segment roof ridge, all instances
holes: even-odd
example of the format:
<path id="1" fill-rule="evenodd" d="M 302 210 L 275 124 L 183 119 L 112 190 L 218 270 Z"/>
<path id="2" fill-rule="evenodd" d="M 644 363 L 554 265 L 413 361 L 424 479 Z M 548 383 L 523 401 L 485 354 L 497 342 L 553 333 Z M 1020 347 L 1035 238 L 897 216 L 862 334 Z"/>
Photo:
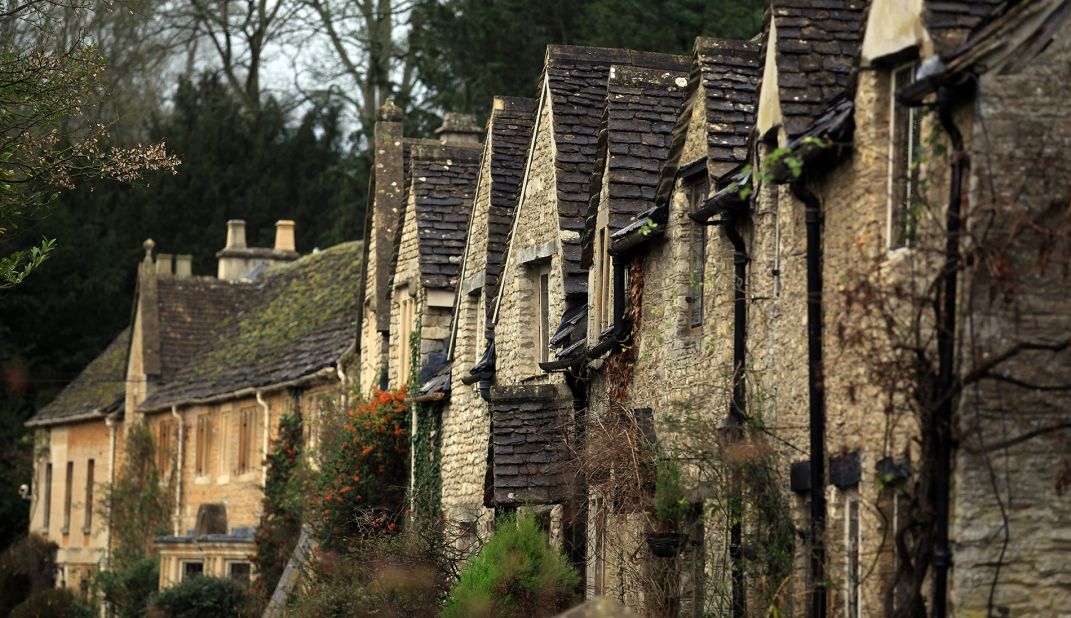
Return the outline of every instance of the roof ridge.
<path id="1" fill-rule="evenodd" d="M 713 37 L 700 36 L 696 38 L 693 50 L 694 55 L 706 54 L 718 52 L 733 52 L 758 53 L 761 51 L 761 44 L 753 40 L 724 39 Z"/>
<path id="2" fill-rule="evenodd" d="M 548 44 L 546 54 L 546 64 L 550 65 L 558 61 L 577 61 L 595 64 L 606 64 L 623 63 L 638 66 L 660 67 L 671 68 L 678 66 L 687 66 L 690 61 L 689 57 L 675 54 L 618 48 L 580 46 L 557 44 Z"/>

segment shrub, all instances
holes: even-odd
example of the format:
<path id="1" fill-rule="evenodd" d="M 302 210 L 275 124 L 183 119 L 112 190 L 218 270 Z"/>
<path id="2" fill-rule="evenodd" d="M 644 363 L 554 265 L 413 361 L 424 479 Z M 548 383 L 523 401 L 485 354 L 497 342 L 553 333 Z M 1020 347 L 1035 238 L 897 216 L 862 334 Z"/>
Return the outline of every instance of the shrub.
<path id="1" fill-rule="evenodd" d="M 232 579 L 204 576 L 188 578 L 161 592 L 152 599 L 152 607 L 163 610 L 169 618 L 209 618 L 213 617 L 226 618 L 244 615 L 248 596 L 246 586 Z"/>
<path id="2" fill-rule="evenodd" d="M 366 616 L 373 614 L 373 604 L 364 587 L 362 573 L 350 562 L 330 553 L 320 555 L 311 572 L 311 580 L 305 588 L 288 606 L 286 615 L 291 618 L 344 618 Z"/>
<path id="3" fill-rule="evenodd" d="M 341 540 L 357 533 L 356 514 L 371 509 L 381 512 L 383 517 L 393 518 L 403 507 L 409 477 L 409 435 L 404 390 L 386 392 L 375 389 L 370 397 L 358 401 L 342 414 L 325 414 L 318 457 L 320 468 L 318 480 L 321 521 L 317 531 L 321 542 L 329 549 L 342 550 Z"/>
<path id="4" fill-rule="evenodd" d="M 157 590 L 159 579 L 159 563 L 157 558 L 143 558 L 129 564 L 124 568 L 99 572 L 96 577 L 96 582 L 104 599 L 109 602 L 120 618 L 134 618 L 143 616 L 150 598 Z"/>
<path id="5" fill-rule="evenodd" d="M 679 531 L 691 506 L 684 491 L 682 473 L 678 463 L 673 460 L 662 460 L 657 464 L 654 503 L 654 509 L 656 518 L 667 531 Z"/>
<path id="6" fill-rule="evenodd" d="M 36 592 L 51 589 L 54 585 L 56 568 L 55 559 L 58 545 L 37 535 L 31 534 L 17 541 L 0 555 L 0 615 L 6 615 L 14 608 Z"/>
<path id="7" fill-rule="evenodd" d="M 77 597 L 70 589 L 56 588 L 41 590 L 34 593 L 11 611 L 10 618 L 50 618 L 60 616 L 67 618 L 92 618 L 94 613 L 92 607 Z"/>
<path id="8" fill-rule="evenodd" d="M 561 554 L 550 547 L 545 533 L 541 530 L 530 513 L 504 518 L 487 543 L 465 568 L 456 586 L 452 589 L 442 610 L 444 618 L 471 616 L 534 616 L 555 614 L 571 604 L 580 579 L 578 573 L 569 565 Z"/>

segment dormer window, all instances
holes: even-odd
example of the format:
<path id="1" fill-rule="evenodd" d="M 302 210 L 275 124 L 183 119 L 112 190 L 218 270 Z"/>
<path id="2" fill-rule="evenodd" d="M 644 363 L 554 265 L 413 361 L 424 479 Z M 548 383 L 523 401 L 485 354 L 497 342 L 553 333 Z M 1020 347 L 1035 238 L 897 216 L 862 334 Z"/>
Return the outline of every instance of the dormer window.
<path id="1" fill-rule="evenodd" d="M 398 289 L 396 292 L 399 298 L 399 326 L 398 330 L 399 334 L 398 348 L 399 352 L 399 361 L 397 371 L 397 381 L 398 387 L 407 384 L 410 377 L 412 358 L 411 352 L 413 345 L 411 340 L 413 335 L 415 322 L 415 301 L 407 286 Z"/>
<path id="2" fill-rule="evenodd" d="M 596 247 L 595 260 L 596 276 L 595 280 L 596 290 L 594 313 L 595 323 L 595 335 L 599 336 L 613 323 L 612 309 L 611 282 L 612 282 L 611 259 L 608 253 L 609 245 L 609 228 L 604 225 L 598 228 L 596 235 Z"/>
<path id="3" fill-rule="evenodd" d="M 532 296 L 533 313 L 536 317 L 535 348 L 534 356 L 537 363 L 549 361 L 550 317 L 549 305 L 550 295 L 549 289 L 550 283 L 550 262 L 544 262 L 534 265 L 531 270 L 533 298 Z"/>
<path id="4" fill-rule="evenodd" d="M 914 81 L 916 64 L 912 63 L 893 70 L 890 81 L 890 100 L 891 104 L 890 127 L 890 148 L 889 249 L 896 249 L 909 246 L 915 237 L 919 203 L 918 186 L 919 177 L 918 150 L 920 139 L 919 109 L 905 106 L 897 102 L 895 96 L 896 92 Z"/>
<path id="5" fill-rule="evenodd" d="M 689 325 L 693 328 L 702 326 L 704 318 L 704 298 L 706 226 L 701 223 L 692 221 L 688 232 L 689 251 L 688 262 L 688 288 L 686 300 L 688 304 Z M 704 176 L 687 184 L 688 211 L 693 212 L 699 209 L 707 198 L 709 191 L 709 183 Z"/>

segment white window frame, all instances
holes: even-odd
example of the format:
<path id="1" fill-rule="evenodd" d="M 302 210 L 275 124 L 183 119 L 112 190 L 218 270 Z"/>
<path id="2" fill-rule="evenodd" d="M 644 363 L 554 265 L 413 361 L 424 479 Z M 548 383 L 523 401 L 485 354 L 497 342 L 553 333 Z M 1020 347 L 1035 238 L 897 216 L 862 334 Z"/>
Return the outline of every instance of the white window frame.
<path id="1" fill-rule="evenodd" d="M 900 187 L 906 187 L 904 198 L 912 201 L 916 199 L 917 170 L 911 170 L 917 162 L 917 146 L 916 139 L 920 138 L 921 127 L 918 127 L 918 136 L 915 127 L 921 123 L 918 109 L 897 104 L 895 94 L 904 84 L 897 77 L 908 71 L 909 79 L 908 83 L 913 83 L 917 62 L 913 61 L 893 68 L 889 75 L 889 138 L 888 191 L 886 220 L 887 250 L 894 252 L 911 247 L 912 243 L 907 230 L 907 207 L 901 202 Z M 902 173 L 906 175 L 902 186 L 898 177 L 901 171 L 897 169 L 900 152 L 897 140 L 897 120 L 900 113 L 907 113 L 908 131 L 907 155 L 905 168 Z M 902 228 L 903 242 L 899 241 Z M 901 220 L 897 218 L 898 212 Z"/>
<path id="2" fill-rule="evenodd" d="M 396 289 L 399 299 L 399 357 L 397 373 L 397 379 L 399 388 L 407 383 L 410 376 L 409 371 L 412 362 L 412 353 L 410 340 L 415 329 L 415 299 L 408 285 Z"/>

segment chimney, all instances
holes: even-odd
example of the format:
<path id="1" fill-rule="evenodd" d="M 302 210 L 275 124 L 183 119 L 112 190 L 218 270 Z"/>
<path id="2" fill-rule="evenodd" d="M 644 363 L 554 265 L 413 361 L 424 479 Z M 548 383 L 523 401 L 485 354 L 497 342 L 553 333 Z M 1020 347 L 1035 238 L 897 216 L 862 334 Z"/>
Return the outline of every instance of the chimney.
<path id="1" fill-rule="evenodd" d="M 172 254 L 158 253 L 156 261 L 156 273 L 159 275 L 166 275 L 168 276 L 172 274 Z"/>
<path id="2" fill-rule="evenodd" d="M 390 305 L 388 292 L 392 251 L 400 215 L 403 209 L 404 186 L 405 182 L 403 158 L 404 147 L 402 110 L 395 105 L 390 97 L 380 108 L 374 131 L 374 193 L 365 231 L 369 262 L 366 266 L 369 275 L 365 282 L 365 297 L 376 317 L 376 331 L 389 333 L 390 317 Z"/>
<path id="3" fill-rule="evenodd" d="M 275 223 L 276 231 L 274 249 L 277 252 L 296 252 L 295 235 L 295 222 L 292 220 L 280 220 Z"/>
<path id="4" fill-rule="evenodd" d="M 445 144 L 479 144 L 483 132 L 477 123 L 475 115 L 452 112 L 444 112 L 442 125 L 436 131 L 441 142 Z"/>
<path id="5" fill-rule="evenodd" d="M 227 239 L 225 249 L 241 249 L 246 248 L 245 221 L 240 219 L 232 219 L 227 222 Z"/>
<path id="6" fill-rule="evenodd" d="M 175 255 L 175 277 L 190 277 L 192 274 L 192 255 L 186 254 Z"/>

